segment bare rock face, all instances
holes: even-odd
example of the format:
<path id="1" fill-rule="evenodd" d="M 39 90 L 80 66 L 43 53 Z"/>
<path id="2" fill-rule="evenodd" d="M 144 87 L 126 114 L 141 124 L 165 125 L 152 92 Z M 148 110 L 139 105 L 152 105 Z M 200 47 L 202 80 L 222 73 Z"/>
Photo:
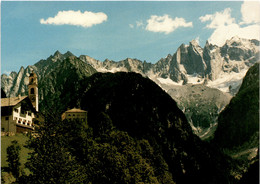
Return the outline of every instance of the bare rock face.
<path id="1" fill-rule="evenodd" d="M 186 56 L 188 58 L 185 63 L 185 61 L 183 61 L 184 65 L 185 69 L 186 67 L 187 74 L 191 74 L 196 73 L 202 76 L 204 76 L 205 71 L 206 67 L 207 67 L 203 58 L 203 50 L 194 39 L 191 43 L 190 41 L 189 47 L 188 45 L 187 50 Z"/>
<path id="2" fill-rule="evenodd" d="M 209 128 L 212 128 L 221 109 L 216 105 L 220 99 L 225 98 L 225 106 L 229 101 L 230 97 L 226 99 L 227 92 L 233 96 L 238 92 L 244 76 L 249 67 L 253 65 L 259 58 L 259 41 L 255 40 L 250 40 L 234 37 L 226 42 L 221 48 L 208 42 L 207 41 L 203 49 L 194 39 L 188 45 L 182 44 L 173 55 L 169 54 L 154 64 L 136 59 L 128 58 L 117 62 L 112 60 L 107 59 L 103 62 L 86 55 L 82 55 L 78 57 L 75 56 L 69 51 L 63 54 L 57 51 L 46 59 L 41 60 L 32 66 L 22 67 L 18 73 L 12 72 L 9 76 L 4 73 L 1 77 L 1 86 L 7 96 L 27 95 L 28 76 L 33 69 L 39 78 L 39 99 L 40 105 L 44 100 L 44 98 L 56 93 L 58 98 L 60 88 L 64 88 L 65 80 L 69 80 L 69 75 L 88 76 L 96 72 L 109 72 L 113 73 L 122 71 L 125 72 L 133 72 L 138 73 L 155 81 L 159 86 L 170 94 L 178 103 L 180 107 L 188 118 L 189 123 L 193 126 L 195 133 L 199 136 Z M 216 88 L 222 91 L 216 93 L 215 99 L 209 99 L 205 96 L 204 101 L 203 99 L 206 92 L 211 91 L 210 88 Z M 191 89 L 195 89 L 194 84 L 199 84 L 204 91 L 199 94 L 191 94 Z M 196 104 L 210 109 L 211 114 L 206 114 L 206 110 L 197 111 Z M 176 93 L 176 89 L 183 92 L 180 97 Z M 199 122 L 200 116 L 204 116 L 204 120 Z M 210 104 L 205 103 L 207 100 L 214 101 Z M 66 76 L 61 80 L 57 79 L 61 76 Z M 165 83 L 161 83 L 162 80 L 168 81 Z M 191 95 L 186 98 L 182 98 L 186 95 Z M 193 98 L 194 95 L 198 97 Z"/>
<path id="3" fill-rule="evenodd" d="M 207 66 L 206 73 L 209 77 L 210 80 L 214 80 L 218 78 L 222 70 L 222 65 L 223 67 L 224 60 L 221 56 L 220 49 L 219 47 L 211 45 L 207 41 L 203 51 L 203 58 Z"/>
<path id="4" fill-rule="evenodd" d="M 61 65 L 60 63 L 70 57 L 74 57 L 86 64 L 83 67 L 90 66 L 99 72 L 111 72 L 113 73 L 121 71 L 128 72 L 135 72 L 147 77 L 155 81 L 159 78 L 168 79 L 175 83 L 186 84 L 192 83 L 193 84 L 202 84 L 222 90 L 222 86 L 225 86 L 225 92 L 229 92 L 233 95 L 237 92 L 242 82 L 243 75 L 241 73 L 245 74 L 245 71 L 259 59 L 259 41 L 255 40 L 248 40 L 235 37 L 227 41 L 223 47 L 218 47 L 207 42 L 204 48 L 201 48 L 197 42 L 193 40 L 187 45 L 182 44 L 173 55 L 169 54 L 164 58 L 160 59 L 157 63 L 153 64 L 145 61 L 144 62 L 137 59 L 127 58 L 118 62 L 107 59 L 103 62 L 82 54 L 80 57 L 76 57 L 69 51 L 64 54 L 62 54 L 58 51 L 46 59 L 41 60 L 32 66 L 22 67 L 18 73 L 12 72 L 9 76 L 4 73 L 1 77 L 1 87 L 8 96 L 27 95 L 28 76 L 33 69 L 38 77 L 39 81 L 44 80 L 46 76 L 58 69 Z M 213 82 L 232 75 L 236 75 L 235 81 L 233 80 L 225 81 L 220 84 L 219 82 Z M 194 82 L 194 76 L 198 78 Z"/>
<path id="5" fill-rule="evenodd" d="M 190 81 L 186 81 L 190 75 L 197 75 L 202 78 L 202 80 L 208 79 L 214 81 L 220 78 L 222 74 L 236 73 L 240 73 L 241 71 L 246 70 L 256 62 L 259 58 L 259 41 L 255 40 L 242 39 L 235 37 L 230 40 L 227 40 L 226 44 L 222 47 L 219 47 L 206 42 L 205 47 L 201 48 L 195 40 L 191 41 L 189 45 L 182 44 L 173 55 L 169 55 L 165 58 L 163 58 L 153 65 L 152 70 L 154 75 L 163 78 L 169 78 L 175 82 L 179 82 L 183 80 L 184 83 L 188 82 L 192 83 Z M 240 77 L 242 81 L 243 77 Z"/>
<path id="6" fill-rule="evenodd" d="M 250 59 L 255 53 L 259 52 L 258 48 L 257 48 L 259 45 L 259 41 L 255 40 L 251 40 L 243 39 L 238 37 L 234 37 L 230 40 L 227 40 L 225 44 L 225 45 L 222 46 L 221 50 L 221 54 L 226 60 L 230 60 L 243 61 Z"/>
<path id="7" fill-rule="evenodd" d="M 231 97 L 228 93 L 224 93 L 218 89 L 210 88 L 202 84 L 193 85 L 191 84 L 185 84 L 187 85 L 177 86 L 177 85 L 168 90 L 167 92 L 177 103 L 179 108 L 182 110 L 191 126 L 194 133 L 202 139 L 207 139 L 212 138 L 213 134 L 216 129 L 217 122 L 217 118 L 219 114 L 230 101 Z"/>
<path id="8" fill-rule="evenodd" d="M 17 74 L 16 72 L 11 72 L 9 76 L 5 74 L 4 73 L 1 77 L 1 87 L 6 94 L 10 94 L 10 90 L 13 85 L 14 79 L 16 78 Z"/>
<path id="9" fill-rule="evenodd" d="M 44 104 L 44 99 L 54 94 L 59 98 L 59 92 L 64 86 L 67 80 L 69 80 L 69 76 L 89 76 L 96 72 L 109 72 L 113 73 L 122 71 L 125 72 L 133 72 L 138 73 L 155 81 L 160 87 L 166 91 L 177 101 L 179 106 L 185 114 L 195 133 L 201 137 L 205 135 L 204 133 L 216 123 L 217 116 L 222 109 L 223 104 L 226 105 L 231 97 L 229 94 L 235 95 L 239 89 L 246 71 L 259 59 L 259 41 L 255 40 L 249 40 L 236 37 L 226 41 L 226 44 L 221 47 L 206 42 L 204 48 L 200 47 L 198 43 L 193 40 L 188 45 L 182 44 L 173 55 L 169 54 L 154 64 L 136 59 L 128 58 L 117 62 L 112 60 L 107 59 L 103 62 L 86 55 L 82 55 L 78 57 L 75 56 L 69 51 L 63 54 L 57 51 L 46 59 L 41 60 L 32 66 L 22 67 L 18 73 L 12 72 L 9 76 L 4 73 L 1 77 L 1 86 L 7 96 L 27 95 L 28 76 L 33 69 L 39 78 L 39 100 L 40 104 Z M 207 93 L 212 91 L 211 88 L 216 88 L 222 91 L 214 93 L 214 99 L 207 98 Z M 223 98 L 226 99 L 222 105 L 217 105 Z M 201 87 L 193 87 L 194 83 Z M 197 109 L 196 105 L 203 108 Z M 162 80 L 168 81 L 162 84 Z M 192 94 L 192 90 L 196 92 Z M 64 77 L 58 80 L 62 76 Z"/>

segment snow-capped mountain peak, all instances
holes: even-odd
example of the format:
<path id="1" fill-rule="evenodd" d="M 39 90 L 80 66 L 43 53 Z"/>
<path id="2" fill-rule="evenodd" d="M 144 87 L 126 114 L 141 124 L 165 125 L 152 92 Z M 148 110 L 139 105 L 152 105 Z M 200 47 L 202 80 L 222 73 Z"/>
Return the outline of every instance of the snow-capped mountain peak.
<path id="1" fill-rule="evenodd" d="M 221 47 L 206 42 L 205 47 L 201 47 L 196 40 L 192 40 L 188 45 L 182 44 L 173 55 L 169 54 L 154 64 L 146 62 L 143 62 L 137 59 L 127 58 L 118 62 L 107 59 L 103 62 L 86 55 L 82 55 L 78 57 L 79 60 L 90 65 L 99 72 L 116 72 L 120 71 L 131 72 L 136 72 L 148 77 L 149 77 L 159 84 L 160 82 L 172 84 L 185 84 L 189 83 L 196 84 L 202 84 L 202 83 L 211 87 L 215 87 L 223 91 L 234 93 L 241 83 L 242 79 L 245 74 L 245 71 L 257 61 L 259 60 L 259 41 L 244 39 L 238 37 L 234 37 L 226 41 L 226 44 Z M 14 96 L 25 90 L 26 73 L 27 73 L 32 69 L 36 71 L 40 79 L 60 65 L 54 63 L 62 61 L 68 57 L 75 56 L 69 51 L 62 55 L 58 50 L 55 53 L 45 60 L 41 60 L 34 65 L 26 68 L 24 73 L 23 68 L 16 74 L 8 77 L 2 76 L 1 84 L 7 94 L 11 92 Z M 174 82 L 170 82 L 171 79 Z"/>

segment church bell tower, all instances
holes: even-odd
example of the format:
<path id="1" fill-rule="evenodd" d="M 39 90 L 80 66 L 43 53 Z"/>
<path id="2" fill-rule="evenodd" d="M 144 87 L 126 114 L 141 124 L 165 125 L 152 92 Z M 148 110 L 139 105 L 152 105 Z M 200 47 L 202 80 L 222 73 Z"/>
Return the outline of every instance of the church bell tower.
<path id="1" fill-rule="evenodd" d="M 29 77 L 29 83 L 28 87 L 29 93 L 29 98 L 31 101 L 33 106 L 38 113 L 38 85 L 37 76 L 34 72 L 33 70 Z"/>

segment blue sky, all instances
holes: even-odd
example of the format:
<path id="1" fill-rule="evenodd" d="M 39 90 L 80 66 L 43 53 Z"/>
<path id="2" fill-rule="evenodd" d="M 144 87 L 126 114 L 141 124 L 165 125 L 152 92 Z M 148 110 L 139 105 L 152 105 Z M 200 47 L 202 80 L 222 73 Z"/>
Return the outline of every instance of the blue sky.
<path id="1" fill-rule="evenodd" d="M 259 38 L 259 16 L 255 16 L 260 12 L 258 7 L 255 4 L 249 5 L 242 1 L 214 2 L 195 1 L 187 2 L 177 2 L 173 1 L 169 2 L 120 2 L 116 1 L 112 2 L 67 2 L 52 1 L 41 2 L 33 1 L 21 2 L 1 1 L 1 73 L 8 73 L 11 71 L 19 71 L 21 66 L 26 67 L 48 57 L 58 50 L 62 53 L 70 51 L 76 56 L 87 55 L 103 62 L 106 58 L 117 61 L 127 58 L 135 58 L 145 61 L 155 63 L 161 58 L 174 53 L 182 43 L 187 44 L 195 38 L 199 43 L 203 48 L 207 39 L 214 44 L 221 45 L 225 39 L 237 35 L 241 37 L 252 38 Z"/>

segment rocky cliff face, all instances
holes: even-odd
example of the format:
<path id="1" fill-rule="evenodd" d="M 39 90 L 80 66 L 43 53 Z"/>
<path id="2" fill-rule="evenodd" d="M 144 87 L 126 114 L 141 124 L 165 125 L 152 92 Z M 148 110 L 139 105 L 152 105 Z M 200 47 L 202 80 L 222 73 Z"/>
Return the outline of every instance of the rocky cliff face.
<path id="1" fill-rule="evenodd" d="M 207 42 L 203 50 L 203 58 L 207 66 L 206 70 L 206 74 L 207 74 L 210 80 L 214 80 L 218 78 L 222 70 L 222 67 L 224 63 L 224 61 L 221 55 L 220 48 L 212 45 Z"/>
<path id="2" fill-rule="evenodd" d="M 212 137 L 217 125 L 217 118 L 219 114 L 225 107 L 229 102 L 232 96 L 217 89 L 211 88 L 201 84 L 194 85 L 190 84 L 179 86 L 177 85 L 168 90 L 167 93 L 177 102 L 178 106 L 184 113 L 193 130 L 193 132 L 197 135 L 202 139 L 208 139 Z"/>
<path id="3" fill-rule="evenodd" d="M 81 78 L 84 76 L 89 76 L 97 72 L 93 67 L 85 62 L 79 59 L 69 52 L 62 54 L 58 51 L 57 51 L 45 60 L 41 60 L 34 65 L 26 67 L 27 68 L 21 67 L 19 73 L 13 72 L 8 76 L 4 74 L 1 77 L 1 82 L 2 88 L 7 95 L 8 96 L 28 95 L 29 74 L 33 71 L 37 74 L 38 81 L 40 108 L 47 104 L 43 100 L 48 98 L 52 95 L 59 97 L 60 91 L 67 86 L 68 87 L 73 87 L 74 84 L 69 82 L 73 78 Z"/>
<path id="4" fill-rule="evenodd" d="M 259 57 L 259 41 L 255 40 L 250 40 L 242 39 L 235 37 L 230 40 L 227 40 L 226 44 L 222 47 L 210 44 L 207 41 L 204 48 L 202 48 L 198 45 L 196 41 L 191 41 L 189 45 L 182 44 L 173 55 L 169 55 L 165 58 L 156 63 L 153 68 L 153 73 L 158 77 L 169 78 L 175 82 L 179 82 L 182 80 L 190 83 L 194 83 L 191 79 L 189 81 L 190 75 L 197 75 L 202 81 L 206 79 L 213 81 L 217 79 L 222 78 L 223 74 L 232 74 L 232 72 L 237 73 L 244 69 L 249 69 L 247 68 L 256 62 Z"/>
<path id="5" fill-rule="evenodd" d="M 44 107 L 43 102 L 44 98 L 49 98 L 50 94 L 54 94 L 58 97 L 61 89 L 65 87 L 66 81 L 69 80 L 69 75 L 88 76 L 96 72 L 111 72 L 113 73 L 121 71 L 128 72 L 135 72 L 151 79 L 167 92 L 177 101 L 179 106 L 185 113 L 190 123 L 194 127 L 194 132 L 201 136 L 203 134 L 216 123 L 216 119 L 223 106 L 229 103 L 230 96 L 225 93 L 233 95 L 237 93 L 248 68 L 254 64 L 259 58 L 259 41 L 255 40 L 248 40 L 234 37 L 221 47 L 207 43 L 204 48 L 200 47 L 196 41 L 192 41 L 187 45 L 182 44 L 173 55 L 169 54 L 166 57 L 161 59 L 155 64 L 144 62 L 137 59 L 128 58 L 118 62 L 107 59 L 102 62 L 86 55 L 82 55 L 78 57 L 75 56 L 69 51 L 63 54 L 58 51 L 46 59 L 41 60 L 32 66 L 22 67 L 18 73 L 13 72 L 8 76 L 3 73 L 1 80 L 2 87 L 7 96 L 27 95 L 28 76 L 33 69 L 39 78 L 39 94 L 40 106 Z M 205 107 L 209 109 L 208 113 L 204 112 L 203 108 L 197 111 L 197 107 Z M 212 92 L 211 88 L 217 88 L 223 92 Z M 214 99 L 208 98 L 208 93 L 214 94 Z M 190 84 L 201 86 L 193 88 Z M 199 123 L 197 119 L 201 119 Z M 220 101 L 224 103 L 219 104 Z"/>
<path id="6" fill-rule="evenodd" d="M 128 58 L 124 60 L 116 62 L 108 59 L 102 62 L 90 57 L 86 55 L 81 55 L 78 59 L 90 65 L 99 72 L 119 72 L 117 71 L 134 72 L 139 73 L 150 78 L 155 81 L 159 78 L 165 79 L 169 78 L 173 82 L 184 84 L 188 83 L 199 84 L 203 83 L 210 87 L 217 88 L 225 92 L 229 92 L 235 94 L 242 82 L 245 72 L 251 66 L 259 59 L 259 41 L 255 40 L 248 40 L 235 37 L 230 40 L 227 40 L 226 44 L 221 47 L 207 43 L 204 48 L 201 48 L 196 41 L 192 41 L 187 45 L 182 44 L 173 55 L 170 54 L 165 58 L 160 59 L 157 63 L 153 64 L 134 59 Z M 70 56 L 74 56 L 70 51 L 62 55 L 58 50 L 55 53 L 45 60 L 41 60 L 34 65 L 26 68 L 22 67 L 18 73 L 13 72 L 8 76 L 4 74 L 2 77 L 1 84 L 7 95 L 16 96 L 19 94 L 25 94 L 27 90 L 28 76 L 32 69 L 38 74 L 39 80 L 56 68 L 60 62 Z"/>

